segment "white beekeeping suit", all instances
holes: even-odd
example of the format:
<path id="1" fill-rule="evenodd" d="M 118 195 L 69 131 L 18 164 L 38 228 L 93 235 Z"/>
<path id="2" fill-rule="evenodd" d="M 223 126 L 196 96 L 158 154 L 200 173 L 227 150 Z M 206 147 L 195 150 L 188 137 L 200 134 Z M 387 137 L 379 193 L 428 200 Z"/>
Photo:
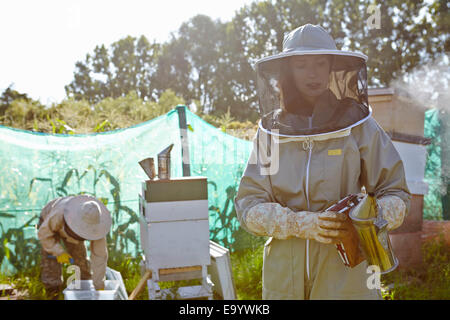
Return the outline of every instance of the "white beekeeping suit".
<path id="1" fill-rule="evenodd" d="M 271 237 L 265 246 L 263 273 L 263 299 L 381 299 L 381 291 L 367 288 L 367 261 L 363 262 L 351 269 L 344 266 L 333 243 L 346 236 L 345 221 L 341 220 L 333 213 L 323 211 L 347 195 L 360 193 L 362 187 L 375 195 L 390 229 L 399 227 L 409 210 L 411 196 L 406 183 L 403 164 L 389 137 L 372 117 L 367 92 L 366 56 L 360 53 L 337 50 L 334 41 L 322 27 L 308 24 L 291 31 L 284 39 L 283 52 L 260 60 L 256 63 L 257 79 L 261 118 L 255 140 L 253 159 L 257 159 L 261 141 L 271 141 L 263 151 L 278 159 L 277 172 L 265 173 L 261 161 L 250 161 L 242 178 L 235 202 L 238 217 L 244 229 L 255 235 Z"/>

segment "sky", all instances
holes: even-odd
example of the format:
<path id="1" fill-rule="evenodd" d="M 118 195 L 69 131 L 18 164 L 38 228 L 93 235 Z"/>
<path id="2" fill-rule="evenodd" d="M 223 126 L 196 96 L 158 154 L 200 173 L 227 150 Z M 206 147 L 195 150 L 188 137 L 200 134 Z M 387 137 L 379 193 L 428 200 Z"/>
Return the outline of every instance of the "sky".
<path id="1" fill-rule="evenodd" d="M 151 42 L 155 41 L 161 43 L 167 42 L 170 38 L 170 33 L 177 31 L 181 24 L 198 14 L 204 14 L 215 20 L 219 19 L 223 22 L 231 20 L 237 10 L 255 0 L 145 0 L 110 1 L 100 0 L 66 0 L 62 1 L 52 0 L 1 0 L 0 5 L 0 93 L 13 83 L 13 89 L 26 94 L 44 104 L 49 105 L 53 102 L 59 102 L 65 98 L 64 86 L 72 81 L 76 62 L 84 60 L 87 53 L 92 53 L 95 46 L 103 44 L 108 48 L 112 43 L 129 35 L 136 37 L 143 35 Z"/>

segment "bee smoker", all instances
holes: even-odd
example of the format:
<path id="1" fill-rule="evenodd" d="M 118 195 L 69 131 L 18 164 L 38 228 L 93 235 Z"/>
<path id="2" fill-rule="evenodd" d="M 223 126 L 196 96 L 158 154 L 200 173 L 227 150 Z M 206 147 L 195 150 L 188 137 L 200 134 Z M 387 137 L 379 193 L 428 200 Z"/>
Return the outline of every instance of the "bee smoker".
<path id="1" fill-rule="evenodd" d="M 159 153 L 158 156 L 158 178 L 161 180 L 169 180 L 170 178 L 170 171 L 171 167 L 170 164 L 171 160 L 170 159 L 170 153 L 174 145 L 172 144 L 166 148 Z"/>
<path id="2" fill-rule="evenodd" d="M 140 161 L 139 163 L 149 178 L 153 180 L 157 175 L 160 180 L 170 180 L 170 168 L 171 170 L 170 161 L 171 163 L 170 153 L 174 145 L 172 144 L 160 152 L 157 156 L 158 160 L 158 173 L 156 176 L 154 160 L 153 158 L 147 158 Z"/>
<path id="3" fill-rule="evenodd" d="M 393 271 L 398 265 L 398 261 L 394 254 L 387 230 L 387 222 L 383 217 L 382 209 L 376 202 L 375 196 L 370 195 L 364 195 L 356 206 L 350 211 L 349 215 L 360 239 L 361 246 L 366 256 L 369 265 L 377 265 L 380 269 L 380 273 L 383 274 Z"/>
<path id="4" fill-rule="evenodd" d="M 156 175 L 155 171 L 154 160 L 153 158 L 148 158 L 141 160 L 139 163 L 149 178 L 152 180 L 154 179 Z"/>

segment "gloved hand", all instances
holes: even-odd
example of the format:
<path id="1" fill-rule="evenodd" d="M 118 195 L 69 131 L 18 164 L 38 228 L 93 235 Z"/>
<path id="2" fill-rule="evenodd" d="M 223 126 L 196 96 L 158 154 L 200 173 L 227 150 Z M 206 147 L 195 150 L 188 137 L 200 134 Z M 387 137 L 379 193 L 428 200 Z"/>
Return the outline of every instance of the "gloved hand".
<path id="1" fill-rule="evenodd" d="M 324 212 L 316 213 L 315 214 L 317 221 L 316 233 L 313 239 L 319 242 L 328 244 L 332 243 L 336 244 L 345 241 L 351 234 L 352 223 L 348 216 L 344 214 L 339 214 L 335 212 L 329 211 Z"/>
<path id="2" fill-rule="evenodd" d="M 101 285 L 99 285 L 95 286 L 94 284 L 95 289 L 98 291 L 104 291 L 105 290 L 104 283 Z"/>
<path id="3" fill-rule="evenodd" d="M 343 238 L 349 236 L 349 230 L 350 222 L 346 216 L 327 211 L 319 213 L 305 211 L 295 212 L 277 203 L 262 203 L 254 206 L 245 214 L 245 223 L 248 229 L 256 235 L 269 236 L 279 239 L 287 239 L 291 237 L 296 237 L 306 239 L 311 239 L 328 244 L 341 242 Z"/>
<path id="4" fill-rule="evenodd" d="M 402 199 L 396 196 L 391 195 L 387 195 L 377 199 L 377 203 L 379 204 L 382 209 L 383 214 L 383 218 L 388 222 L 387 230 L 392 230 L 397 228 L 401 226 L 405 217 L 406 211 L 406 205 Z"/>
<path id="5" fill-rule="evenodd" d="M 56 258 L 58 263 L 63 264 L 68 264 L 70 263 L 70 259 L 73 258 L 67 253 L 63 253 Z"/>

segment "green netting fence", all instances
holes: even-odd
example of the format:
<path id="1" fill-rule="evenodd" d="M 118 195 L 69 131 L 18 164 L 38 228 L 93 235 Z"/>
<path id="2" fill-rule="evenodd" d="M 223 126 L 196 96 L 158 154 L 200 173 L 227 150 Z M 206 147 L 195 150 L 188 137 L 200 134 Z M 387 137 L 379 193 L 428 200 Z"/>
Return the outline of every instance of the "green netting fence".
<path id="1" fill-rule="evenodd" d="M 173 143 L 171 177 L 182 177 L 182 147 L 180 133 L 179 109 L 184 111 L 188 128 L 187 135 L 190 163 L 190 176 L 206 176 L 208 180 L 208 191 L 210 234 L 212 239 L 228 247 L 232 246 L 239 228 L 233 201 L 242 174 L 251 150 L 251 142 L 233 137 L 210 125 L 182 105 L 164 115 L 133 127 L 103 133 L 74 135 L 37 133 L 0 126 L 0 271 L 11 273 L 33 266 L 39 258 L 39 244 L 35 227 L 41 210 L 49 200 L 62 196 L 81 194 L 90 194 L 102 200 L 113 215 L 113 225 L 108 237 L 110 257 L 116 253 L 137 256 L 140 252 L 138 197 L 142 189 L 142 181 L 149 179 L 137 162 L 145 158 L 152 157 L 156 159 L 159 152 Z"/>
<path id="2" fill-rule="evenodd" d="M 445 134 L 443 131 L 440 116 L 439 117 L 440 110 L 434 108 L 425 111 L 424 136 L 431 139 L 431 143 L 427 147 L 427 159 L 424 179 L 428 185 L 428 193 L 424 195 L 423 218 L 430 220 L 441 220 L 446 219 L 450 216 L 448 212 L 444 212 L 443 204 L 443 199 L 446 195 L 448 188 L 448 177 L 445 177 L 445 173 L 443 169 L 446 165 L 448 169 L 449 163 L 442 163 L 441 150 L 442 139 L 440 138 Z"/>

